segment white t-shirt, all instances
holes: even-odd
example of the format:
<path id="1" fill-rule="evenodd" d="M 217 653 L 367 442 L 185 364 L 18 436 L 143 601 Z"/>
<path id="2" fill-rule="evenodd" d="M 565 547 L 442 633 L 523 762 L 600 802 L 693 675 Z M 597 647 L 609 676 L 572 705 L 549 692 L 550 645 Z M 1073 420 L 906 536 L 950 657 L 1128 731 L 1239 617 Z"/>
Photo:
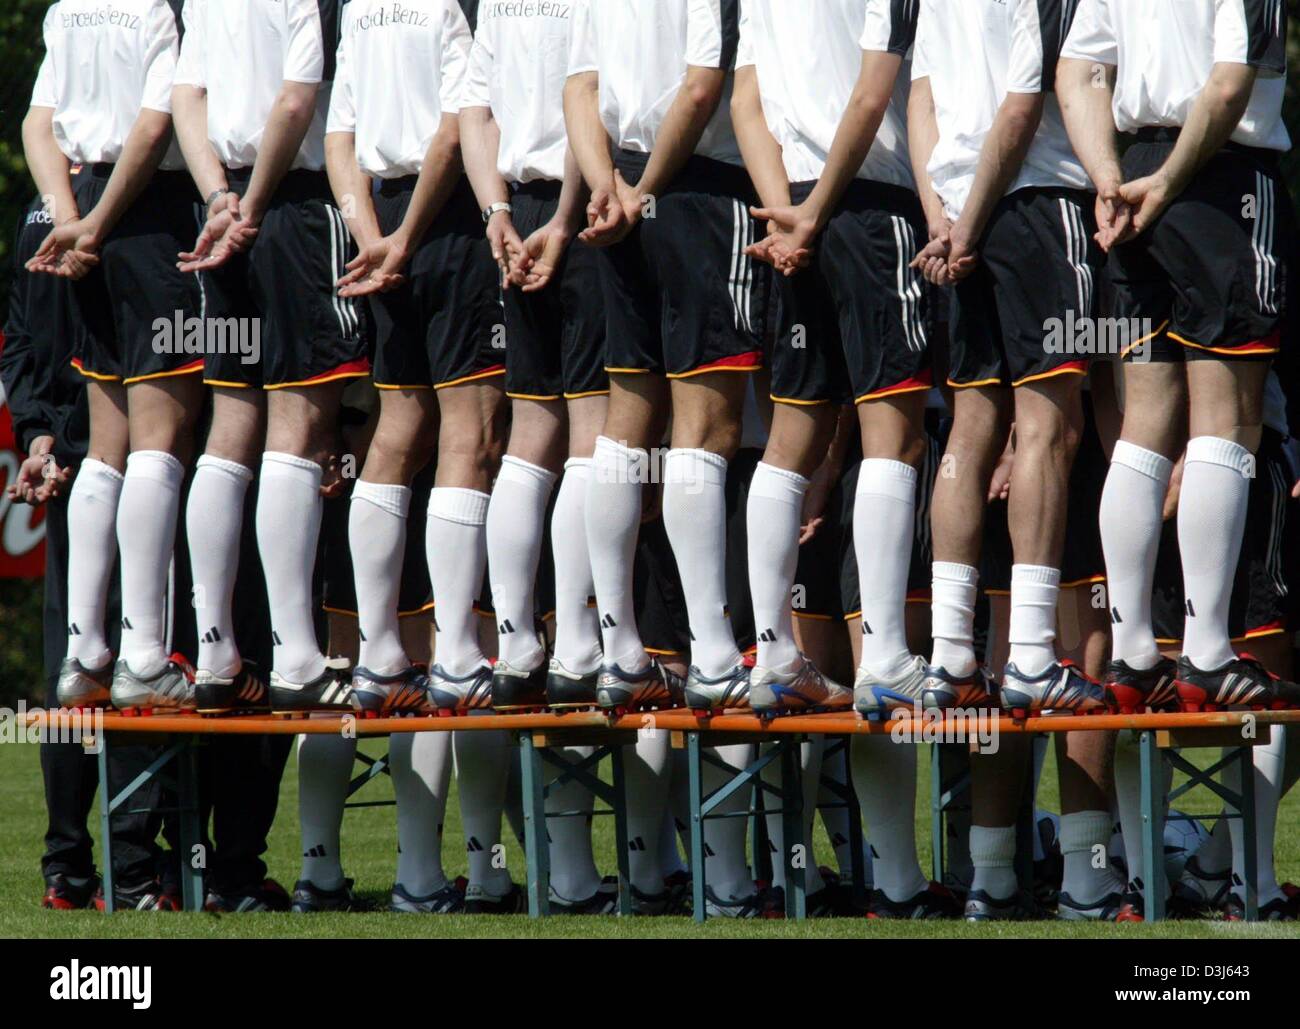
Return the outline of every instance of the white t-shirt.
<path id="1" fill-rule="evenodd" d="M 574 4 L 569 0 L 484 0 L 480 5 L 463 107 L 490 107 L 500 133 L 498 169 L 505 181 L 520 183 L 538 179 L 563 180 L 567 141 L 563 107 L 563 92 L 569 64 L 569 41 Z"/>
<path id="2" fill-rule="evenodd" d="M 326 132 L 354 132 L 358 166 L 368 175 L 383 179 L 417 175 L 443 115 L 459 113 L 473 35 L 457 0 L 404 0 L 397 6 L 390 0 L 351 0 L 345 5 Z"/>
<path id="3" fill-rule="evenodd" d="M 170 114 L 170 98 L 179 47 L 179 35 L 174 12 L 166 0 L 62 0 L 48 9 L 43 29 L 46 52 L 32 97 L 32 106 L 53 107 L 53 134 L 62 152 L 73 163 L 117 162 L 142 108 Z M 174 171 L 185 167 L 178 146 L 173 142 L 160 167 Z"/>
<path id="4" fill-rule="evenodd" d="M 276 98 L 287 81 L 309 84 L 328 83 L 333 78 L 334 54 L 337 42 L 339 0 L 185 0 L 183 15 L 185 31 L 175 83 L 206 89 L 209 139 L 222 163 L 231 168 L 253 167 Z M 317 97 L 315 116 L 292 166 L 296 169 L 322 170 L 324 166 L 323 140 L 330 91 L 323 85 Z"/>
<path id="5" fill-rule="evenodd" d="M 1069 141 L 1054 91 L 1055 65 L 1074 0 L 922 0 L 912 68 L 913 81 L 929 77 L 940 136 L 927 170 L 950 218 L 958 217 L 967 200 L 976 177 L 981 150 L 1003 101 L 1010 93 L 1047 94 L 1041 122 L 1019 173 L 1007 193 L 1028 187 L 1090 188 L 1090 183 Z"/>
<path id="6" fill-rule="evenodd" d="M 643 153 L 652 152 L 659 130 L 685 79 L 688 66 L 733 71 L 739 32 L 735 0 L 574 0 L 568 74 L 596 71 L 599 76 L 599 103 L 602 120 L 616 147 Z M 694 153 L 735 165 L 743 164 L 730 119 L 730 75 L 721 101 Z"/>
<path id="7" fill-rule="evenodd" d="M 1281 115 L 1286 85 L 1286 0 L 1079 0 L 1077 13 L 1062 56 L 1117 66 L 1113 108 L 1117 128 L 1125 133 L 1149 126 L 1182 127 L 1216 63 L 1247 64 L 1260 71 L 1249 105 L 1231 139 L 1238 144 L 1280 151 L 1289 151 L 1291 142 Z"/>
<path id="8" fill-rule="evenodd" d="M 778 0 L 740 0 L 740 37 L 737 67 L 755 65 L 766 123 L 782 149 L 787 176 L 792 183 L 814 181 L 822 176 L 833 141 L 860 75 L 864 51 L 890 52 L 907 59 L 916 30 L 916 4 L 907 0 L 818 0 L 809 4 Z M 906 112 L 910 78 L 905 64 L 899 75 L 892 99 L 858 177 L 914 189 L 914 182 L 908 153 Z"/>

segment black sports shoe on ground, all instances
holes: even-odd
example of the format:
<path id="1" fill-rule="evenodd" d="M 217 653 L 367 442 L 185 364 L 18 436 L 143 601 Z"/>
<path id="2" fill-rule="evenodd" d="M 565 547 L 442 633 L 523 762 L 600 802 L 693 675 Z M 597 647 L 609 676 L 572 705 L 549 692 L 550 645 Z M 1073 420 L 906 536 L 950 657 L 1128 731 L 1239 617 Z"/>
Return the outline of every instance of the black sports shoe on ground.
<path id="1" fill-rule="evenodd" d="M 1108 662 L 1104 683 L 1105 698 L 1108 708 L 1113 712 L 1123 714 L 1141 714 L 1148 708 L 1156 712 L 1178 710 L 1178 696 L 1175 686 L 1178 665 L 1171 659 L 1161 657 L 1152 668 L 1144 670 L 1134 669 L 1122 660 Z"/>
<path id="2" fill-rule="evenodd" d="M 42 908 L 53 910 L 79 910 L 88 908 L 92 905 L 101 888 L 101 881 L 98 875 L 92 875 L 80 884 L 74 884 L 62 872 L 46 877 L 46 890 L 42 900 Z"/>
<path id="3" fill-rule="evenodd" d="M 292 902 L 291 897 L 280 884 L 273 879 L 267 878 L 261 883 L 248 888 L 222 893 L 209 891 L 205 899 L 204 910 L 213 913 L 284 912 L 290 910 Z"/>
<path id="4" fill-rule="evenodd" d="M 503 896 L 495 897 L 486 893 L 481 886 L 472 885 L 466 888 L 464 914 L 517 914 L 527 910 L 527 897 L 522 887 L 517 883 L 511 882 L 510 889 Z"/>
<path id="5" fill-rule="evenodd" d="M 349 911 L 357 909 L 357 899 L 352 889 L 353 879 L 345 879 L 343 885 L 333 890 L 322 890 L 306 879 L 295 883 L 291 901 L 291 911 L 300 914 L 340 911 Z"/>
<path id="6" fill-rule="evenodd" d="M 573 901 L 560 897 L 552 887 L 549 893 L 549 909 L 551 913 L 563 915 L 611 915 L 617 912 L 618 894 L 618 880 L 616 876 L 606 876 L 592 895 L 584 900 Z"/>
<path id="7" fill-rule="evenodd" d="M 599 668 L 583 675 L 566 669 L 557 659 L 552 658 L 549 663 L 545 689 L 547 706 L 554 709 L 578 709 L 593 708 L 597 706 L 596 686 L 599 675 Z"/>
<path id="8" fill-rule="evenodd" d="M 1262 922 L 1291 922 L 1297 920 L 1297 913 L 1291 900 L 1282 895 L 1260 906 L 1258 910 L 1258 920 Z M 1245 900 L 1234 893 L 1228 897 L 1223 910 L 1225 921 L 1234 922 L 1245 921 Z"/>
<path id="9" fill-rule="evenodd" d="M 229 679 L 219 677 L 206 670 L 197 670 L 194 683 L 196 707 L 199 714 L 210 715 L 221 715 L 242 712 L 264 714 L 271 710 L 269 691 L 255 664 L 246 660 L 237 674 Z"/>
<path id="10" fill-rule="evenodd" d="M 183 908 L 182 897 L 154 880 L 137 886 L 125 888 L 113 888 L 114 911 L 134 910 L 139 911 L 181 911 Z M 95 894 L 94 905 L 100 911 L 107 910 L 102 885 Z"/>
<path id="11" fill-rule="evenodd" d="M 349 713 L 357 711 L 357 702 L 353 696 L 347 662 L 343 659 L 330 659 L 323 672 L 309 682 L 300 684 L 288 681 L 272 670 L 269 691 L 273 712 L 280 714 L 305 714 L 315 712 L 338 712 Z"/>
<path id="12" fill-rule="evenodd" d="M 395 884 L 391 890 L 389 910 L 396 913 L 419 914 L 454 914 L 463 910 L 466 881 L 462 876 L 455 880 L 449 881 L 440 889 L 422 897 L 415 897 L 400 884 Z"/>
<path id="13" fill-rule="evenodd" d="M 548 663 L 544 658 L 538 666 L 530 671 L 517 668 L 502 660 L 497 660 L 493 667 L 491 690 L 491 705 L 494 710 L 505 713 L 512 711 L 541 709 L 547 706 Z"/>
<path id="14" fill-rule="evenodd" d="M 1045 917 L 1031 894 L 1025 891 L 1020 891 L 1008 899 L 995 899 L 983 890 L 973 890 L 968 893 L 965 903 L 963 915 L 965 921 L 970 922 L 1005 921 L 1025 921 L 1038 919 Z"/>
<path id="15" fill-rule="evenodd" d="M 1267 671 L 1259 661 L 1245 653 L 1215 669 L 1205 670 L 1197 668 L 1185 655 L 1178 660 L 1176 687 L 1179 702 L 1184 712 L 1214 711 L 1229 707 L 1245 707 L 1264 708 L 1292 706 L 1297 688 L 1292 682 L 1279 689 L 1281 681 Z"/>
<path id="16" fill-rule="evenodd" d="M 911 898 L 900 902 L 891 901 L 881 890 L 872 890 L 867 916 L 871 919 L 896 919 L 909 920 L 954 919 L 962 917 L 964 908 L 947 888 L 936 882 L 931 882 L 926 888 Z"/>

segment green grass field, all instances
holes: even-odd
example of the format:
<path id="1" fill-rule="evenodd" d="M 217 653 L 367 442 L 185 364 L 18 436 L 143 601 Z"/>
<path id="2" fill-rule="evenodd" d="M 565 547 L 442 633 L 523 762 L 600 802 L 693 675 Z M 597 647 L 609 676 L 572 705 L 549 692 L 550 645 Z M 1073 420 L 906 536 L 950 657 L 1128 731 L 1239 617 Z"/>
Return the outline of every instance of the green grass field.
<path id="1" fill-rule="evenodd" d="M 688 919 L 552 918 L 540 921 L 517 917 L 409 916 L 375 912 L 308 916 L 120 913 L 110 917 L 92 912 L 45 912 L 39 907 L 42 885 L 38 867 L 45 821 L 38 755 L 33 744 L 0 745 L 0 937 L 124 938 L 421 937 L 609 938 L 626 937 L 790 938 L 1053 937 L 1137 938 L 1300 937 L 1298 926 L 1250 926 L 1212 922 L 1151 925 L 1099 925 L 1047 922 L 970 927 L 962 923 L 889 923 L 859 919 L 818 920 L 797 924 L 778 921 L 742 922 L 712 920 L 701 928 Z M 344 861 L 361 894 L 376 904 L 386 903 L 395 861 L 395 817 L 390 807 L 349 810 L 344 825 Z M 291 759 L 282 787 L 280 815 L 271 838 L 267 857 L 271 875 L 289 887 L 297 875 L 296 773 Z M 1300 801 L 1293 795 L 1285 804 L 1279 820 L 1279 877 L 1300 879 Z M 465 868 L 455 786 L 446 817 L 444 861 L 448 875 L 462 874 Z M 614 869 L 612 818 L 596 818 L 597 860 L 606 873 Z M 1056 809 L 1055 771 L 1050 758 L 1039 799 L 1040 808 Z M 522 852 L 507 830 L 508 866 L 516 880 L 523 880 L 524 862 Z M 918 836 L 924 868 L 929 860 L 928 809 L 918 804 Z M 918 798 L 928 805 L 928 750 L 921 752 Z M 372 801 L 392 796 L 387 778 L 367 786 L 362 798 Z M 815 844 L 820 863 L 832 863 L 829 845 L 819 824 Z M 1200 806 L 1184 800 L 1184 810 L 1211 810 L 1209 798 L 1201 797 Z M 380 741 L 363 744 L 368 753 L 383 753 Z"/>

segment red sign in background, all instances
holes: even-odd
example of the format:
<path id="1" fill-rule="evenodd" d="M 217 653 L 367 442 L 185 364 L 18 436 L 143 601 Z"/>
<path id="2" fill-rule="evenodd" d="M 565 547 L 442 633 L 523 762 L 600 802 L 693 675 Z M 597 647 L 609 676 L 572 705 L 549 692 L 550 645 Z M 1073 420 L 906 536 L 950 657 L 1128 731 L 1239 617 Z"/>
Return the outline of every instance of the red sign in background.
<path id="1" fill-rule="evenodd" d="M 0 578 L 38 578 L 43 575 L 45 538 L 44 510 L 13 502 L 5 493 L 8 486 L 16 480 L 24 455 L 20 453 L 14 439 L 9 411 L 0 392 Z"/>

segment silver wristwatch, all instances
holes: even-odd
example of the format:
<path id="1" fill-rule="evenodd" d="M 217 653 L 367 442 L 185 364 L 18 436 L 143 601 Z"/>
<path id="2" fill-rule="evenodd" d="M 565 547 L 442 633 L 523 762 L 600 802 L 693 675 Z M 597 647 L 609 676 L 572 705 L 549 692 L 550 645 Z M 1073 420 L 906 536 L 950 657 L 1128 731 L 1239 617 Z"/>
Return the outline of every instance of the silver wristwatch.
<path id="1" fill-rule="evenodd" d="M 482 217 L 485 225 L 489 222 L 493 215 L 500 212 L 512 213 L 513 208 L 511 204 L 507 202 L 495 202 L 482 211 Z"/>

